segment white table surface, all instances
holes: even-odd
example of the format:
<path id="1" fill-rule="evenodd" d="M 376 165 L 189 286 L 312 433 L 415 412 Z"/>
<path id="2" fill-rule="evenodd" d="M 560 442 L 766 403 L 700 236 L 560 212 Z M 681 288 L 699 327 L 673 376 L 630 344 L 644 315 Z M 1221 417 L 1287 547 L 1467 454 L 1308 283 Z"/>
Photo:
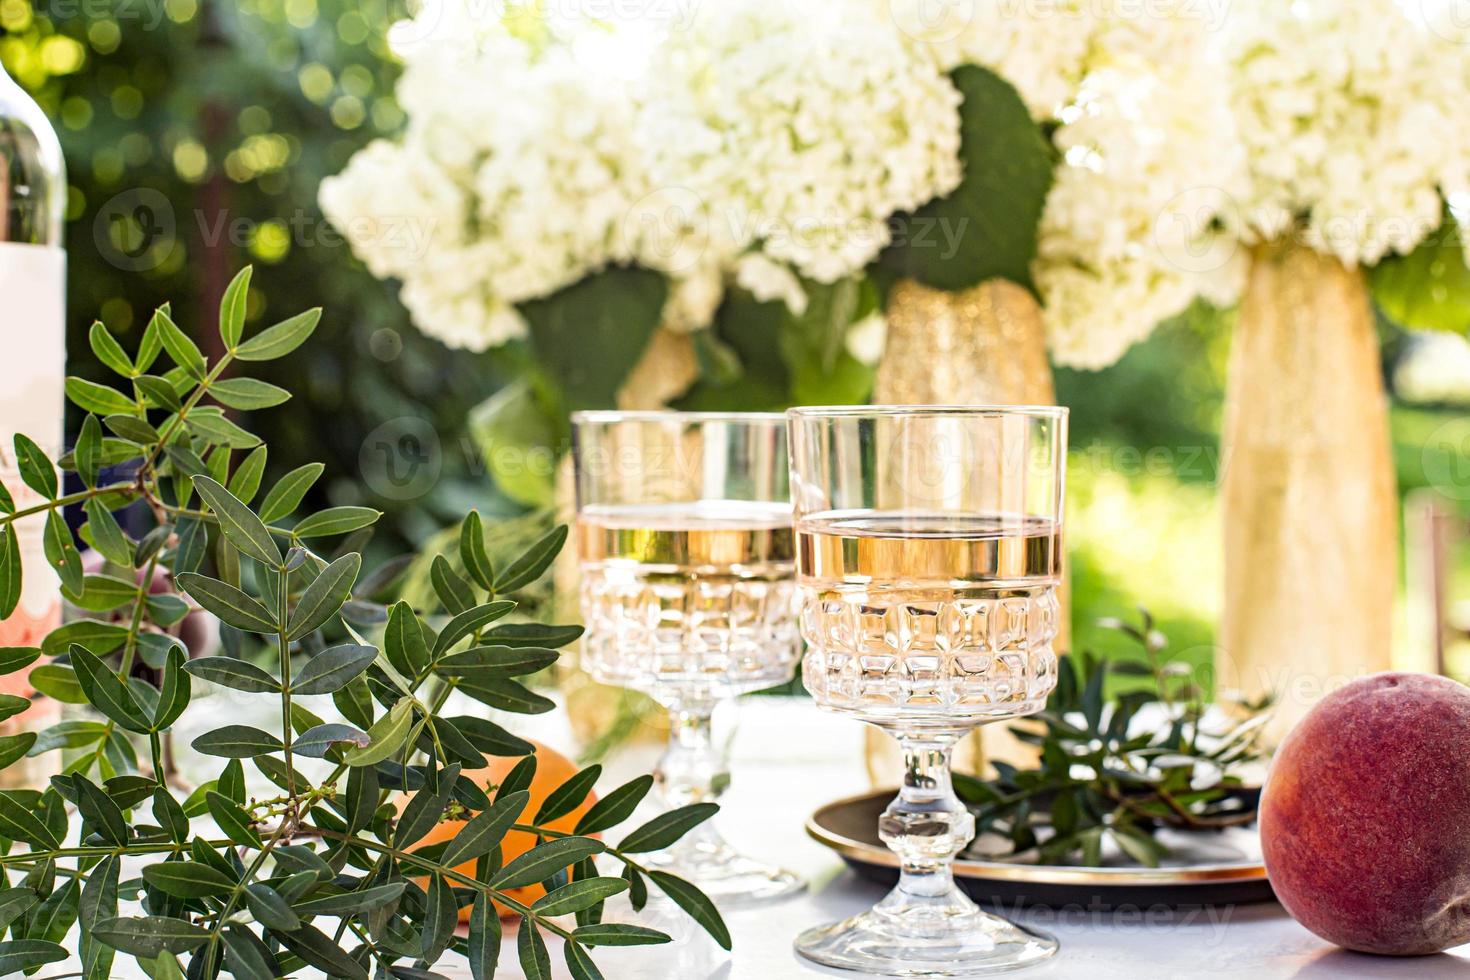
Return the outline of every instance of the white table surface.
<path id="1" fill-rule="evenodd" d="M 806 836 L 802 821 L 819 805 L 869 788 L 861 753 L 862 735 L 859 724 L 823 714 L 805 700 L 756 697 L 719 717 L 720 730 L 730 734 L 733 781 L 718 819 L 725 836 L 744 852 L 801 873 L 811 883 L 806 893 L 764 908 L 726 913 L 735 951 L 726 954 L 671 906 L 652 905 L 638 918 L 609 904 L 607 920 L 635 920 L 668 931 L 676 940 L 668 946 L 596 950 L 595 959 L 609 980 L 779 980 L 854 975 L 810 966 L 793 954 L 790 941 L 800 930 L 862 911 L 880 898 L 884 890 L 846 870 L 839 858 Z M 1297 925 L 1275 902 L 1177 913 L 1161 907 L 1124 913 L 1096 913 L 1081 908 L 1025 911 L 1018 918 L 1059 938 L 1062 950 L 1052 960 L 1014 975 L 1020 977 L 1125 980 L 1237 977 L 1259 980 L 1323 978 L 1470 978 L 1470 945 L 1437 956 L 1402 959 L 1374 957 L 1338 950 Z M 658 751 L 655 745 L 626 746 L 608 763 L 603 790 L 649 768 Z M 220 705 L 210 706 L 208 699 L 193 707 L 180 726 L 179 745 L 221 722 Z M 519 723 L 517 730 L 552 744 L 568 744 L 563 711 L 533 719 L 534 731 Z M 509 935 L 497 977 L 523 980 Z M 447 957 L 435 970 L 451 977 L 469 976 L 462 959 Z M 118 957 L 115 977 L 143 977 L 128 957 Z M 67 973 L 75 964 L 55 964 L 38 974 L 43 978 Z M 558 947 L 552 948 L 557 980 L 568 978 Z"/>

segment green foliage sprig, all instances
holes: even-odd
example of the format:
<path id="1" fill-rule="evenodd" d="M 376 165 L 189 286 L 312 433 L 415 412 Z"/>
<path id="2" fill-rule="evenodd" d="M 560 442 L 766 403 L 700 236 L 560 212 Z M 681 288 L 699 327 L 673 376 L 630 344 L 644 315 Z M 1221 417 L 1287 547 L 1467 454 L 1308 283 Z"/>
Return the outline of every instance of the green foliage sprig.
<path id="1" fill-rule="evenodd" d="M 334 977 L 421 977 L 447 953 L 464 956 L 477 980 L 494 975 L 503 937 L 495 903 L 521 916 L 516 953 L 528 978 L 549 977 L 548 933 L 563 939 L 567 967 L 577 980 L 601 977 L 590 955 L 594 947 L 667 943 L 668 935 L 636 924 L 603 922 L 604 901 L 624 892 L 638 911 L 656 886 L 728 949 L 730 936 L 712 902 L 688 882 L 641 864 L 637 856 L 669 846 L 718 809 L 705 803 L 662 814 L 611 845 L 596 836 L 624 822 L 652 788 L 647 775 L 612 790 L 564 833 L 548 826 L 585 802 L 601 768 L 585 768 L 552 791 L 530 820 L 522 819 L 537 764 L 533 745 L 483 717 L 440 714 L 454 690 L 502 712 L 538 713 L 554 706 L 519 680 L 552 664 L 581 628 L 504 621 L 518 606 L 510 597 L 542 576 L 567 538 L 561 526 L 498 567 L 478 513 L 464 520 L 458 540 L 464 573 L 437 559 L 432 586 L 446 615 L 430 623 L 405 600 L 387 601 L 402 560 L 363 576 L 361 546 L 379 513 L 357 506 L 292 516 L 322 468 L 312 463 L 289 472 L 261 495 L 267 448 L 226 413 L 282 404 L 288 392 L 238 373 L 240 365 L 288 355 L 311 335 L 321 314 L 314 309 L 244 338 L 248 268 L 226 290 L 218 323 L 223 355 L 211 363 L 163 307 L 153 317 L 133 358 L 99 324 L 90 334 L 94 354 L 127 382 L 124 389 L 68 378 L 68 396 L 87 413 L 74 449 L 58 461 L 84 488 L 64 495 L 53 461 L 25 435 L 14 443 L 21 476 L 37 503 L 0 487 L 0 618 L 14 612 L 22 589 L 17 521 L 44 518 L 46 554 L 69 600 L 89 614 L 52 631 L 38 647 L 0 649 L 0 673 L 15 673 L 53 656 L 30 675 L 37 690 L 93 708 L 101 720 L 74 720 L 0 739 L 0 769 L 57 750 L 66 762 L 46 789 L 0 791 L 0 970 L 5 976 L 69 958 L 60 942 L 77 922 L 82 977 L 108 978 L 116 953 L 132 955 L 152 977 L 273 979 L 310 967 Z M 170 782 L 165 741 L 190 702 L 195 679 L 280 703 L 280 732 L 231 723 L 195 738 L 194 751 L 225 760 L 218 775 L 184 795 Z M 221 621 L 225 654 L 191 659 L 177 626 L 202 609 Z M 83 509 L 82 539 L 107 561 L 103 571 L 89 573 L 62 515 L 68 505 Z M 486 756 L 522 757 L 498 786 L 481 785 L 464 773 L 486 766 Z M 535 835 L 537 846 L 503 864 L 500 842 L 512 829 Z M 280 791 L 268 801 L 246 797 L 245 759 Z M 421 845 L 434 825 L 450 816 L 467 821 L 450 840 Z M 318 718 L 300 698 L 330 694 L 342 721 Z M 11 717 L 30 706 L 26 697 L 4 696 L 0 714 Z M 540 882 L 547 892 L 535 902 L 519 901 L 511 891 Z M 125 509 L 148 530 L 131 536 L 115 516 Z M 322 778 L 310 778 L 297 767 L 303 758 L 321 760 Z M 461 907 L 472 907 L 467 938 L 454 935 Z M 142 859 L 141 878 L 124 878 L 126 859 Z M 597 858 L 621 866 L 617 876 L 602 875 Z M 143 915 L 124 914 L 123 900 L 139 900 Z M 411 792 L 400 812 L 389 797 Z"/>
<path id="2" fill-rule="evenodd" d="M 956 791 L 976 813 L 977 832 L 1003 836 L 1009 845 L 1008 859 L 1029 859 L 1040 863 L 1100 865 L 1106 838 L 1133 860 L 1153 868 L 1167 852 L 1155 835 L 1163 827 L 1205 831 L 1254 822 L 1256 808 L 1239 792 L 1244 786 L 1240 769 L 1262 758 L 1258 739 L 1268 716 L 1269 701 L 1241 705 L 1239 715 L 1223 721 L 1206 719 L 1208 705 L 1189 665 L 1167 657 L 1168 642 L 1145 609 L 1141 628 L 1112 619 L 1102 623 L 1135 640 L 1143 648 L 1144 658 L 1111 660 L 1086 653 L 1060 658 L 1058 683 L 1044 710 L 1026 720 L 1041 725 L 1012 728 L 1017 738 L 1040 749 L 1036 766 L 1023 769 L 997 760 L 996 777 L 987 781 L 956 774 Z M 1110 676 L 1144 682 L 1107 699 L 1104 686 Z M 998 857 L 976 849 L 985 847 L 978 836 L 971 855 L 982 860 Z"/>

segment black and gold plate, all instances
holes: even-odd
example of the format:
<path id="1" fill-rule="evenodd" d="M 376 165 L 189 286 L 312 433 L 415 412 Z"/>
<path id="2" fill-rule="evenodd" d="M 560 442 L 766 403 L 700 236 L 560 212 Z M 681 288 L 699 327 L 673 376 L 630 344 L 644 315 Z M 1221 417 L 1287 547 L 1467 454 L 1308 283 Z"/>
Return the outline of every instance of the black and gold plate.
<path id="1" fill-rule="evenodd" d="M 977 902 L 1082 908 L 1101 911 L 1130 908 L 1219 906 L 1267 901 L 1274 899 L 1261 858 L 1256 828 L 1251 826 L 1196 832 L 1161 830 L 1158 837 L 1170 853 L 1157 869 L 1139 865 L 1119 855 L 1104 854 L 1104 866 L 1041 865 L 1016 861 L 959 859 L 954 863 L 957 882 Z M 877 836 L 878 817 L 897 792 L 890 789 L 842 799 L 819 808 L 807 821 L 808 835 L 838 853 L 848 865 L 865 878 L 890 885 L 897 881 L 897 858 Z"/>

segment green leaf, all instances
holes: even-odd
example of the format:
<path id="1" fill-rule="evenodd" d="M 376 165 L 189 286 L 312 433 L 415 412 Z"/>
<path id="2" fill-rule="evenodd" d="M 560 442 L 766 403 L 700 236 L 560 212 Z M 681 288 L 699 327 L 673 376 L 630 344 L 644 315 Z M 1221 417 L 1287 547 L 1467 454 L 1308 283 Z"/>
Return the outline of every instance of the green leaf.
<path id="1" fill-rule="evenodd" d="M 443 876 L 435 874 L 431 879 L 425 916 L 423 922 L 421 942 L 421 958 L 425 963 L 434 964 L 443 954 L 453 937 L 458 918 L 458 906 L 450 884 Z"/>
<path id="2" fill-rule="evenodd" d="M 330 694 L 339 690 L 354 678 L 361 675 L 377 657 L 377 650 L 373 647 L 350 644 L 344 644 L 329 648 L 314 656 L 292 680 L 292 694 L 311 695 Z"/>
<path id="3" fill-rule="evenodd" d="M 530 690 L 515 680 L 476 677 L 463 677 L 458 686 L 461 691 L 491 707 L 519 714 L 538 714 L 553 710 L 556 706 L 553 701 Z"/>
<path id="4" fill-rule="evenodd" d="M 497 799 L 506 797 L 513 793 L 529 788 L 533 782 L 538 765 L 538 761 L 535 755 L 528 755 L 515 764 L 497 788 Z"/>
<path id="5" fill-rule="evenodd" d="M 564 955 L 567 966 L 573 980 L 604 980 L 603 975 L 595 965 L 587 951 L 581 946 L 574 942 L 564 944 Z"/>
<path id="6" fill-rule="evenodd" d="M 472 510 L 465 518 L 460 530 L 459 547 L 461 560 L 469 574 L 482 588 L 493 591 L 494 585 L 494 567 L 485 549 L 483 523 L 478 511 Z"/>
<path id="7" fill-rule="evenodd" d="M 488 896 L 483 893 L 477 893 L 469 921 L 467 956 L 473 980 L 493 980 L 498 961 L 502 938 L 502 932 L 499 918 Z"/>
<path id="8" fill-rule="evenodd" d="M 228 490 L 238 499 L 247 504 L 252 500 L 258 491 L 267 461 L 267 448 L 263 445 L 257 447 L 249 453 L 236 469 L 227 486 Z"/>
<path id="9" fill-rule="evenodd" d="M 176 412 L 182 410 L 182 402 L 176 389 L 166 380 L 160 377 L 145 375 L 134 379 L 135 389 L 154 407 Z"/>
<path id="10" fill-rule="evenodd" d="M 161 441 L 161 436 L 155 428 L 145 420 L 126 414 L 109 414 L 103 418 L 104 424 L 119 437 L 142 446 L 151 445 Z"/>
<path id="11" fill-rule="evenodd" d="M 185 424 L 190 433 L 215 444 L 242 449 L 258 446 L 262 442 L 259 438 L 224 416 L 221 410 L 211 407 L 202 407 L 194 410 L 188 417 Z"/>
<path id="12" fill-rule="evenodd" d="M 272 934 L 288 950 L 331 977 L 340 977 L 349 980 L 368 980 L 368 974 L 358 962 L 351 957 L 335 942 L 309 924 L 303 924 L 298 930 Z"/>
<path id="13" fill-rule="evenodd" d="M 652 788 L 653 776 L 645 774 L 627 782 L 593 804 L 577 822 L 573 832 L 579 835 L 587 835 L 611 829 L 630 817 Z"/>
<path id="14" fill-rule="evenodd" d="M 430 575 L 432 587 L 446 610 L 453 614 L 461 613 L 475 605 L 476 599 L 472 586 L 456 571 L 450 565 L 443 555 L 436 555 L 431 564 Z"/>
<path id="15" fill-rule="evenodd" d="M 264 523 L 222 485 L 209 477 L 196 477 L 196 489 L 219 519 L 221 530 L 242 553 L 273 568 L 279 568 L 282 563 L 281 554 Z"/>
<path id="16" fill-rule="evenodd" d="M 70 648 L 70 658 L 78 680 L 89 702 L 106 716 L 129 731 L 148 733 L 151 727 L 147 716 L 126 685 L 100 660 L 80 644 L 73 643 Z"/>
<path id="17" fill-rule="evenodd" d="M 118 805 L 99 787 L 78 772 L 71 777 L 71 785 L 76 792 L 78 809 L 88 825 L 110 843 L 116 845 L 125 845 L 128 838 L 128 825 Z"/>
<path id="18" fill-rule="evenodd" d="M 598 923 L 578 927 L 573 934 L 577 941 L 588 946 L 626 946 L 662 944 L 671 942 L 671 937 L 660 931 L 632 924 Z"/>
<path id="19" fill-rule="evenodd" d="M 210 731 L 195 738 L 191 745 L 194 750 L 204 754 L 228 758 L 247 758 L 279 751 L 283 748 L 281 741 L 271 734 L 249 726 L 229 725 Z"/>
<path id="20" fill-rule="evenodd" d="M 1446 208 L 1441 226 L 1407 255 L 1390 254 L 1366 272 L 1373 301 L 1388 319 L 1408 330 L 1444 330 L 1463 334 L 1470 331 L 1470 272 L 1462 246 L 1463 233 L 1453 215 Z"/>
<path id="21" fill-rule="evenodd" d="M 99 923 L 116 916 L 118 905 L 118 893 L 121 859 L 120 855 L 110 853 L 91 871 L 81 892 L 79 910 L 80 936 L 80 953 L 83 980 L 107 980 L 110 975 L 115 952 L 97 939 L 91 934 Z"/>
<path id="22" fill-rule="evenodd" d="M 35 744 L 27 754 L 32 757 L 57 749 L 74 749 L 94 744 L 107 734 L 107 726 L 102 723 L 93 721 L 62 721 L 48 727 L 39 733 Z"/>
<path id="23" fill-rule="evenodd" d="M 352 588 L 361 566 L 361 555 L 353 551 L 330 563 L 305 590 L 291 616 L 287 639 L 299 639 L 321 627 L 337 614 L 351 595 Z"/>
<path id="24" fill-rule="evenodd" d="M 83 505 L 93 543 L 99 553 L 111 563 L 126 567 L 132 564 L 133 546 L 112 514 L 102 502 L 100 498 L 89 498 Z"/>
<path id="25" fill-rule="evenodd" d="M 491 880 L 491 886 L 501 890 L 520 887 L 541 882 L 549 878 L 558 871 L 562 870 L 584 858 L 603 853 L 606 849 L 602 842 L 592 838 L 574 836 L 554 839 L 538 845 L 504 866 Z"/>
<path id="26" fill-rule="evenodd" d="M 49 663 L 34 668 L 28 678 L 31 685 L 37 691 L 63 703 L 70 704 L 87 704 L 87 696 L 77 678 L 75 671 L 69 665 Z"/>
<path id="27" fill-rule="evenodd" d="M 408 602 L 400 601 L 391 606 L 384 636 L 384 652 L 390 664 L 403 675 L 410 677 L 415 676 L 428 666 L 431 658 L 421 623 Z"/>
<path id="28" fill-rule="evenodd" d="M 206 361 L 198 346 L 174 322 L 167 311 L 160 309 L 155 312 L 149 328 L 156 327 L 158 340 L 174 361 L 188 376 L 196 380 L 203 380 L 206 375 Z"/>
<path id="29" fill-rule="evenodd" d="M 33 939 L 23 939 L 0 943 L 0 976 L 14 976 L 49 963 L 60 962 L 69 958 L 69 952 L 57 943 Z"/>
<path id="30" fill-rule="evenodd" d="M 275 634 L 279 627 L 272 614 L 257 600 L 237 588 L 219 580 L 196 573 L 184 573 L 176 576 L 179 587 L 197 601 L 202 607 L 215 615 L 223 622 L 242 630 L 259 634 Z"/>
<path id="31" fill-rule="evenodd" d="M 157 706 L 154 714 L 153 731 L 161 731 L 168 728 L 180 717 L 190 701 L 192 687 L 189 674 L 184 670 L 186 658 L 184 651 L 177 646 L 172 646 L 167 654 Z"/>
<path id="32" fill-rule="evenodd" d="M 230 689 L 252 693 L 280 693 L 281 686 L 278 680 L 262 669 L 248 662 L 229 657 L 215 656 L 188 661 L 185 668 L 189 673 L 202 679 Z"/>
<path id="33" fill-rule="evenodd" d="M 30 914 L 25 934 L 28 939 L 50 942 L 62 942 L 79 914 L 80 882 L 75 878 L 71 878 L 53 892 Z"/>
<path id="34" fill-rule="evenodd" d="M 152 915 L 145 917 L 125 917 L 108 919 L 95 925 L 93 935 L 116 950 L 139 957 L 152 958 L 162 952 L 183 953 L 198 947 L 210 937 L 208 931 L 187 921 L 166 916 Z"/>
<path id="35" fill-rule="evenodd" d="M 235 882 L 211 866 L 192 862 L 167 861 L 152 864 L 143 868 L 142 876 L 147 883 L 168 895 L 180 898 L 202 898 L 228 894 L 235 888 Z"/>
<path id="36" fill-rule="evenodd" d="M 260 519 L 268 523 L 273 523 L 293 513 L 301 501 L 326 468 L 322 463 L 309 463 L 290 471 L 282 477 L 267 494 L 260 507 Z"/>
<path id="37" fill-rule="evenodd" d="M 252 825 L 247 815 L 235 801 L 216 792 L 207 792 L 205 797 L 208 811 L 228 838 L 238 844 L 259 849 L 262 845 L 262 841 Z"/>
<path id="38" fill-rule="evenodd" d="M 718 804 L 705 802 L 687 805 L 656 816 L 627 835 L 619 845 L 619 850 L 628 853 L 645 853 L 664 849 L 676 842 L 686 833 L 713 816 L 719 809 Z"/>
<path id="39" fill-rule="evenodd" d="M 59 842 L 47 826 L 30 807 L 19 802 L 10 792 L 0 792 L 0 836 L 13 840 L 24 841 L 46 851 L 60 847 Z"/>
<path id="40" fill-rule="evenodd" d="M 37 733 L 30 731 L 13 735 L 0 737 L 0 770 L 4 769 L 27 755 L 32 749 L 38 738 Z"/>
<path id="41" fill-rule="evenodd" d="M 553 650 L 530 647 L 483 646 L 475 647 L 444 657 L 436 668 L 436 672 L 445 676 L 471 676 L 482 673 L 505 677 L 518 676 L 537 672 L 555 663 L 560 654 Z"/>
<path id="42" fill-rule="evenodd" d="M 88 619 L 84 619 L 71 622 L 50 632 L 42 642 L 43 653 L 54 656 L 64 653 L 72 646 L 79 645 L 96 654 L 105 655 L 121 646 L 129 634 L 128 629 L 121 624 Z"/>
<path id="43" fill-rule="evenodd" d="M 329 508 L 306 517 L 292 529 L 292 533 L 299 538 L 321 537 L 348 533 L 373 524 L 382 516 L 382 512 L 371 508 L 355 506 L 340 506 Z"/>
<path id="44" fill-rule="evenodd" d="M 189 828 L 188 819 L 183 809 L 166 789 L 158 788 L 152 796 L 152 812 L 161 827 L 177 842 L 182 843 L 188 839 Z"/>
<path id="45" fill-rule="evenodd" d="M 383 906 L 399 898 L 407 885 L 400 881 L 382 885 L 373 886 L 355 891 L 346 891 L 295 903 L 294 908 L 300 916 L 351 916 L 364 911 Z"/>
<path id="46" fill-rule="evenodd" d="M 292 397 L 288 390 L 257 379 L 241 377 L 229 379 L 212 384 L 209 390 L 211 396 L 223 405 L 243 411 L 251 411 L 273 407 L 284 403 Z"/>
<path id="47" fill-rule="evenodd" d="M 73 454 L 75 470 L 87 487 L 97 486 L 100 471 L 102 454 L 102 438 L 101 425 L 95 415 L 88 414 L 84 420 Z"/>
<path id="48" fill-rule="evenodd" d="M 14 611 L 19 602 L 22 580 L 22 569 L 18 538 L 13 527 L 0 529 L 0 619 L 8 618 Z"/>
<path id="49" fill-rule="evenodd" d="M 281 975 L 280 966 L 270 948 L 248 928 L 241 924 L 232 922 L 227 924 L 221 932 L 225 949 L 224 960 L 235 980 L 272 980 Z"/>
<path id="50" fill-rule="evenodd" d="M 371 740 L 368 745 L 350 750 L 344 760 L 351 766 L 373 765 L 386 759 L 401 747 L 406 740 L 414 717 L 412 699 L 404 698 L 397 702 L 390 711 L 379 719 L 369 730 L 367 734 Z"/>
<path id="51" fill-rule="evenodd" d="M 677 905 L 687 913 L 725 950 L 731 950 L 731 937 L 716 906 L 705 894 L 688 881 L 663 871 L 649 870 L 649 876 L 660 890 Z"/>
<path id="52" fill-rule="evenodd" d="M 83 588 L 84 572 L 80 556 L 71 533 L 62 515 L 61 508 L 50 510 L 47 516 L 44 531 L 44 551 L 48 564 L 57 572 L 63 587 L 68 594 L 79 594 Z"/>
<path id="53" fill-rule="evenodd" d="M 271 886 L 262 882 L 256 882 L 247 886 L 243 895 L 248 909 L 257 922 L 270 929 L 281 931 L 292 931 L 300 926 L 300 919 L 283 897 Z"/>
<path id="54" fill-rule="evenodd" d="M 491 806 L 468 821 L 445 847 L 440 862 L 444 866 L 455 867 L 488 853 L 498 845 L 529 804 L 530 795 L 528 791 L 522 790 L 502 797 L 498 797 Z"/>
<path id="55" fill-rule="evenodd" d="M 219 314 L 219 332 L 225 348 L 233 351 L 239 343 L 243 332 L 252 268 L 247 265 L 238 272 L 226 288 L 221 299 Z"/>
<path id="56" fill-rule="evenodd" d="M 237 358 L 244 361 L 262 361 L 275 359 L 286 355 L 308 339 L 316 327 L 321 315 L 318 307 L 293 316 L 262 331 L 250 340 L 239 346 L 235 353 Z"/>
<path id="57" fill-rule="evenodd" d="M 103 416 L 132 413 L 136 408 L 135 404 L 122 393 L 113 388 L 78 377 L 68 377 L 65 382 L 65 391 L 69 400 L 85 411 Z"/>
<path id="58" fill-rule="evenodd" d="M 887 269 L 940 289 L 957 290 L 1000 277 L 1030 287 L 1030 265 L 1036 255 L 1040 220 L 1053 175 L 1054 152 L 1047 138 L 1013 87 L 993 71 L 969 64 L 952 71 L 951 79 L 962 95 L 960 156 L 965 178 L 951 195 L 927 204 L 905 220 L 896 241 L 879 258 Z"/>
<path id="59" fill-rule="evenodd" d="M 568 533 L 567 525 L 559 525 L 537 541 L 503 571 L 495 583 L 495 592 L 500 593 L 512 592 L 530 584 L 540 577 L 551 564 L 565 543 Z"/>
<path id="60" fill-rule="evenodd" d="M 453 617 L 441 630 L 432 650 L 431 659 L 437 658 L 445 653 L 457 642 L 487 624 L 506 615 L 515 608 L 516 603 L 508 600 L 495 600 L 469 609 Z"/>
<path id="61" fill-rule="evenodd" d="M 526 980 L 552 980 L 549 952 L 532 918 L 523 917 L 518 933 L 517 941 L 518 957 Z"/>
<path id="62" fill-rule="evenodd" d="M 58 481 L 54 465 L 36 443 L 26 435 L 17 433 L 14 439 L 15 456 L 21 477 L 25 484 L 49 500 L 54 500 L 58 493 Z"/>
<path id="63" fill-rule="evenodd" d="M 0 482 L 0 512 L 7 513 L 12 513 L 16 510 L 16 506 L 13 497 L 8 489 Z"/>
<path id="64" fill-rule="evenodd" d="M 0 647 L 0 676 L 15 673 L 33 664 L 41 654 L 41 649 L 33 647 Z"/>
<path id="65" fill-rule="evenodd" d="M 394 846 L 400 849 L 406 849 L 425 835 L 437 824 L 449 800 L 455 782 L 459 777 L 460 765 L 450 765 L 440 775 L 437 788 L 426 785 L 415 794 L 404 808 L 394 829 L 393 840 Z"/>
<path id="66" fill-rule="evenodd" d="M 33 889 L 26 887 L 0 887 L 0 931 L 8 928 L 10 924 L 39 902 L 39 897 Z"/>
<path id="67" fill-rule="evenodd" d="M 446 720 L 455 726 L 478 751 L 491 755 L 503 757 L 529 756 L 536 750 L 533 744 L 512 734 L 490 720 L 469 716 L 456 716 Z"/>
<path id="68" fill-rule="evenodd" d="M 565 781 L 547 796 L 536 814 L 533 823 L 544 825 L 570 813 L 582 804 L 602 773 L 602 765 L 594 764 L 583 769 Z"/>
<path id="69" fill-rule="evenodd" d="M 116 373 L 130 377 L 135 373 L 133 363 L 107 327 L 100 321 L 94 321 L 90 329 L 88 339 L 92 351 L 99 361 Z"/>
<path id="70" fill-rule="evenodd" d="M 548 917 L 574 913 L 590 907 L 628 889 L 628 882 L 621 878 L 607 877 L 595 877 L 570 882 L 541 897 L 532 905 L 533 911 Z"/>

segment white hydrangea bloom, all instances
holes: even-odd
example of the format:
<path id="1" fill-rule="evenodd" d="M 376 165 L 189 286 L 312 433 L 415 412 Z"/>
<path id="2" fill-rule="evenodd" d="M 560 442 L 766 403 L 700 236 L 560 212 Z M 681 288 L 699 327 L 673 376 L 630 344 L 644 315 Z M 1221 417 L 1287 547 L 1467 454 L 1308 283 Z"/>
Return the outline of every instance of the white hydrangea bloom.
<path id="1" fill-rule="evenodd" d="M 407 64 L 396 94 L 410 119 L 401 145 L 377 142 L 357 156 L 343 173 L 322 185 L 321 206 L 374 274 L 403 279 L 402 297 L 418 328 L 452 346 L 480 349 L 500 344 L 526 331 L 514 304 L 548 295 L 612 263 L 631 260 L 634 245 L 623 225 L 648 187 L 636 138 L 630 86 L 608 59 L 584 57 L 572 29 L 513 31 L 490 10 L 468 0 L 431 0 L 412 21 L 394 28 L 392 42 Z M 416 218 L 433 228 L 427 249 L 391 250 L 379 231 Z"/>
<path id="2" fill-rule="evenodd" d="M 764 254 L 756 252 L 742 256 L 736 263 L 735 278 L 737 283 L 760 301 L 782 301 L 792 313 L 799 316 L 807 310 L 808 298 L 799 278 L 786 266 L 774 261 Z"/>
<path id="3" fill-rule="evenodd" d="M 1194 16 L 1111 21 L 1099 27 L 1090 41 L 1088 69 L 1071 101 L 1061 110 L 1053 139 L 1062 157 L 1044 212 L 1035 274 L 1043 302 L 1054 359 L 1069 366 L 1099 368 L 1112 363 L 1159 322 L 1183 310 L 1198 293 L 1227 303 L 1240 284 L 1241 263 L 1237 242 L 1214 229 L 1218 213 L 1243 191 L 1246 165 L 1236 137 L 1222 65 L 1212 57 L 1207 23 Z"/>
<path id="4" fill-rule="evenodd" d="M 1372 264 L 1391 252 L 1408 252 L 1441 221 L 1440 189 L 1465 189 L 1470 161 L 1470 128 L 1463 122 L 1470 85 L 1470 50 L 1446 23 L 1428 26 L 1419 15 L 1434 5 L 1401 3 L 1396 0 L 1292 0 L 1236 0 L 1229 13 L 1225 42 L 1232 69 L 1232 104 L 1250 162 L 1251 185 L 1232 217 L 1246 240 L 1270 239 L 1289 233 L 1301 222 L 1307 244 L 1348 264 Z"/>
<path id="5" fill-rule="evenodd" d="M 881 311 L 876 310 L 850 327 L 845 338 L 845 350 L 860 363 L 875 367 L 881 359 L 886 346 L 886 340 L 888 328 L 887 320 Z"/>
<path id="6" fill-rule="evenodd" d="M 889 20 L 874 15 L 869 0 L 828 0 L 820 4 L 795 4 L 785 0 L 703 3 L 689 28 L 671 33 L 655 54 L 640 119 L 641 142 L 651 153 L 650 175 L 655 187 L 677 188 L 692 200 L 709 247 L 722 261 L 753 247 L 816 281 L 832 282 L 863 269 L 889 240 L 888 219 L 896 212 L 912 209 L 954 188 L 960 179 L 958 93 L 933 63 L 915 53 Z"/>

